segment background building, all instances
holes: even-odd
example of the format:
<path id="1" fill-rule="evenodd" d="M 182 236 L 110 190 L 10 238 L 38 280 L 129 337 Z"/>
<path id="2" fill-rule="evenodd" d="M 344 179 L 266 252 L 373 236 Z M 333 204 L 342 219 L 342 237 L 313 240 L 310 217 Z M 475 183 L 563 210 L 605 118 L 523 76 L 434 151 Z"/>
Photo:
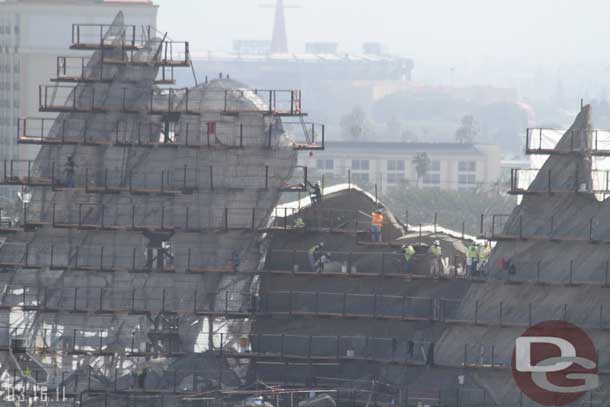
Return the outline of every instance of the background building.
<path id="1" fill-rule="evenodd" d="M 364 186 L 375 184 L 383 191 L 406 182 L 413 186 L 418 184 L 423 187 L 436 188 L 447 190 L 470 189 L 482 186 L 491 186 L 499 180 L 501 172 L 500 159 L 500 149 L 494 145 L 482 145 L 455 143 L 405 143 L 383 142 L 327 142 L 325 150 L 313 155 L 300 155 L 301 164 L 316 170 L 316 174 L 330 180 L 334 179 L 345 180 L 349 169 L 352 183 Z M 425 152 L 429 159 L 429 163 L 426 173 L 419 181 L 414 160 L 417 155 Z"/>
<path id="2" fill-rule="evenodd" d="M 72 55 L 68 50 L 72 37 L 72 23 L 109 24 L 120 10 L 124 12 L 126 24 L 156 27 L 158 7 L 150 0 L 0 0 L 0 160 L 13 159 L 33 159 L 38 150 L 38 146 L 20 146 L 16 145 L 18 118 L 27 116 L 44 117 L 54 117 L 54 114 L 42 114 L 38 112 L 38 85 L 47 83 L 57 70 L 57 55 Z M 6 191 L 3 198 L 13 195 L 15 191 Z M 73 55 L 84 56 L 82 52 Z"/>

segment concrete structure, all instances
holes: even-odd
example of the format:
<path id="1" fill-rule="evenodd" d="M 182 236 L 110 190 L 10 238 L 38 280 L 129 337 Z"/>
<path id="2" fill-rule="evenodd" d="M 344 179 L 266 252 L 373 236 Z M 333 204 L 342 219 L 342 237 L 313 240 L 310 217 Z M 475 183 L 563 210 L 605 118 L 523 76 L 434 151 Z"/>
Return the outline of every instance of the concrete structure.
<path id="1" fill-rule="evenodd" d="M 325 178 L 329 183 L 335 180 L 346 181 L 349 170 L 352 182 L 363 186 L 377 184 L 382 192 L 407 182 L 412 186 L 418 185 L 417 174 L 412 160 L 418 153 L 426 153 L 430 160 L 430 167 L 427 173 L 419 182 L 422 187 L 437 188 L 450 190 L 467 189 L 489 186 L 499 181 L 501 157 L 499 147 L 492 145 L 478 145 L 454 143 L 407 143 L 385 142 L 334 142 L 327 142 L 324 151 L 311 155 L 301 154 L 300 163 L 316 170 L 316 176 Z"/>
<path id="2" fill-rule="evenodd" d="M 232 332 L 248 322 L 255 273 L 259 267 L 258 228 L 264 228 L 281 192 L 305 190 L 303 178 L 298 186 L 288 184 L 296 169 L 297 149 L 318 147 L 301 145 L 286 136 L 281 117 L 303 117 L 299 91 L 257 93 L 238 82 L 228 79 L 211 81 L 191 89 L 165 89 L 155 86 L 159 72 L 166 68 L 190 67 L 188 43 L 171 42 L 149 30 L 125 24 L 122 13 L 109 25 L 74 25 L 73 50 L 94 51 L 91 58 L 68 60 L 68 70 L 59 72 L 55 84 L 42 87 L 39 109 L 44 112 L 60 113 L 56 120 L 26 118 L 20 121 L 19 143 L 42 146 L 35 161 L 13 160 L 1 168 L 0 185 L 22 187 L 30 196 L 11 212 L 11 221 L 0 215 L 0 233 L 10 236 L 0 247 L 1 282 L 0 333 L 0 375 L 12 379 L 0 385 L 0 392 L 7 391 L 6 383 L 23 387 L 33 379 L 54 389 L 65 388 L 71 398 L 95 405 L 110 401 L 94 392 L 93 388 L 109 390 L 114 404 L 139 398 L 131 390 L 156 390 L 148 402 L 176 406 L 182 397 L 225 386 L 238 387 L 243 376 L 243 361 L 216 358 L 215 349 L 240 342 Z"/>
<path id="3" fill-rule="evenodd" d="M 58 70 L 58 55 L 78 55 L 68 50 L 72 36 L 71 27 L 75 22 L 101 24 L 112 20 L 119 10 L 123 12 L 127 23 L 140 27 L 149 26 L 155 29 L 157 18 L 157 6 L 150 0 L 118 0 L 114 1 L 102 0 L 0 0 L 0 160 L 14 158 L 33 159 L 38 151 L 38 147 L 24 146 L 18 148 L 16 140 L 17 122 L 20 117 L 42 115 L 38 110 L 38 86 L 47 82 Z M 56 117 L 51 113 L 47 113 L 46 117 Z"/>

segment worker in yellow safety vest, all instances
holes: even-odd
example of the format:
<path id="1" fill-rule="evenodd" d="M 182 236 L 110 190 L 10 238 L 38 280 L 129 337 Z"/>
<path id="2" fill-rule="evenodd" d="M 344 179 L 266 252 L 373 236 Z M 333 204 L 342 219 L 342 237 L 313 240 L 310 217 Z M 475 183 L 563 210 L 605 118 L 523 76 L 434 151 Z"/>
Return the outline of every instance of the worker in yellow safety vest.
<path id="1" fill-rule="evenodd" d="M 381 209 L 379 209 L 372 213 L 370 230 L 371 234 L 371 242 L 382 242 L 382 229 L 384 221 L 384 217 Z"/>
<path id="2" fill-rule="evenodd" d="M 432 256 L 431 270 L 431 274 L 434 276 L 440 275 L 442 268 L 442 249 L 440 245 L 440 241 L 436 239 L 431 247 L 430 246 L 429 252 Z"/>
<path id="3" fill-rule="evenodd" d="M 479 271 L 484 274 L 486 270 L 488 263 L 491 251 L 491 246 L 489 242 L 487 242 L 484 246 L 480 248 L 479 253 Z"/>
<path id="4" fill-rule="evenodd" d="M 468 270 L 469 275 L 474 276 L 477 271 L 479 260 L 479 248 L 477 242 L 473 242 L 467 247 L 466 259 Z"/>
<path id="5" fill-rule="evenodd" d="M 403 245 L 402 248 L 402 252 L 404 256 L 405 264 L 404 270 L 406 274 L 410 272 L 411 264 L 412 259 L 415 254 L 415 250 L 413 246 L 411 244 L 407 245 Z"/>

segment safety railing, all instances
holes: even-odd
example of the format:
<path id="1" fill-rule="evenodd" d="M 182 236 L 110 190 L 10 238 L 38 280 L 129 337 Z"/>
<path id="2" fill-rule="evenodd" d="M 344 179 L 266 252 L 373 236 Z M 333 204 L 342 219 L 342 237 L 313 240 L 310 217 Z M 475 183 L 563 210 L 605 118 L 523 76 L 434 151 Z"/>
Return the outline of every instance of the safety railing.
<path id="1" fill-rule="evenodd" d="M 126 50 L 134 50 L 143 47 L 151 37 L 151 26 L 141 27 L 134 25 L 91 24 L 72 24 L 72 40 L 71 49 L 87 50 L 91 50 L 113 48 L 118 48 Z"/>
<path id="2" fill-rule="evenodd" d="M 507 303 L 499 301 L 482 302 L 476 301 L 465 303 L 459 299 L 438 299 L 438 310 L 439 320 L 446 323 L 492 326 L 530 327 L 538 323 L 550 320 L 560 320 L 569 322 L 584 328 L 604 330 L 610 328 L 610 304 L 578 304 L 556 303 L 548 304 L 513 302 Z"/>
<path id="3" fill-rule="evenodd" d="M 61 56 L 57 57 L 56 72 L 56 76 L 50 80 L 53 82 L 78 83 L 108 83 L 112 82 L 117 71 L 103 59 L 98 63 L 90 65 L 91 57 L 73 57 Z M 158 75 L 154 82 L 159 85 L 171 85 L 175 84 L 175 78 L 173 66 L 169 66 L 161 65 Z M 128 70 L 124 73 L 123 82 L 137 82 L 141 76 L 141 72 Z M 151 65 L 155 63 L 148 61 L 143 61 L 141 65 Z"/>
<path id="4" fill-rule="evenodd" d="M 14 221 L 10 215 L 9 211 L 7 209 L 3 208 L 0 207 L 0 230 L 8 230 L 13 228 L 15 222 Z"/>
<path id="5" fill-rule="evenodd" d="M 403 320 L 434 320 L 434 298 L 398 296 L 375 294 L 362 294 L 327 292 L 283 291 L 278 292 L 266 293 L 262 295 L 262 313 L 272 313 L 273 315 L 304 316 L 310 315 L 349 318 L 377 318 Z"/>
<path id="6" fill-rule="evenodd" d="M 526 154 L 566 154 L 578 152 L 589 152 L 594 155 L 605 156 L 610 154 L 610 130 L 592 130 L 588 131 L 584 130 L 573 131 L 544 128 L 528 128 L 526 135 Z M 558 147 L 558 141 L 568 132 L 568 140 L 560 147 Z"/>
<path id="7" fill-rule="evenodd" d="M 307 115 L 301 110 L 301 91 L 297 90 L 271 90 L 249 89 L 231 89 L 224 91 L 224 105 L 223 112 L 228 113 L 253 112 L 258 113 L 265 113 L 278 116 L 303 116 Z"/>
<path id="8" fill-rule="evenodd" d="M 293 140 L 294 140 L 294 148 L 297 150 L 325 150 L 325 126 L 326 125 L 301 121 L 302 122 L 287 122 L 283 121 L 282 126 L 287 136 Z"/>
<path id="9" fill-rule="evenodd" d="M 170 123 L 167 129 L 161 123 L 119 121 L 111 125 L 98 126 L 83 119 L 60 119 L 38 118 L 31 117 L 18 120 L 17 142 L 21 144 L 54 145 L 112 145 L 120 147 L 178 147 L 215 149 L 232 148 L 240 148 L 250 146 L 268 146 L 269 142 L 267 128 L 262 126 L 246 125 L 242 123 L 210 122 L 204 123 L 204 132 L 200 128 L 202 123 L 183 120 L 178 123 Z"/>
<path id="10" fill-rule="evenodd" d="M 566 261 L 564 265 L 552 264 L 540 261 L 524 261 L 519 258 L 505 258 L 506 265 L 502 271 L 486 277 L 491 280 L 503 281 L 509 284 L 520 284 L 553 285 L 570 287 L 585 286 L 593 286 L 603 288 L 610 288 L 610 260 L 601 261 L 598 266 L 594 268 L 588 268 L 584 270 L 578 267 L 582 262 L 578 260 Z"/>
<path id="11" fill-rule="evenodd" d="M 572 223 L 573 219 L 552 215 L 548 217 L 519 215 L 495 214 L 491 215 L 481 215 L 479 236 L 489 240 L 526 240 L 561 241 L 600 243 L 610 243 L 610 240 L 605 237 L 604 221 L 603 216 L 590 217 L 588 222 L 582 222 Z M 562 230 L 570 230 L 565 232 Z"/>
<path id="12" fill-rule="evenodd" d="M 0 169 L 0 184 L 9 185 L 21 185 L 35 187 L 49 187 L 69 189 L 82 189 L 90 193 L 129 192 L 134 194 L 157 193 L 191 193 L 196 190 L 213 190 L 218 189 L 241 190 L 267 190 L 273 186 L 272 182 L 282 178 L 282 174 L 277 174 L 268 166 L 242 166 L 238 168 L 230 168 L 222 166 L 212 166 L 196 169 L 185 167 L 179 169 L 165 170 L 155 174 L 133 171 L 127 174 L 120 170 L 105 169 L 101 171 L 82 167 L 72 167 L 72 173 L 67 164 L 51 163 L 43 169 L 33 160 L 4 160 Z M 284 182 L 276 186 L 283 190 L 302 191 L 303 182 L 295 186 Z"/>
<path id="13" fill-rule="evenodd" d="M 136 288 L 132 289 L 93 287 L 67 287 L 53 288 L 37 286 L 26 286 L 8 285 L 3 287 L 3 300 L 0 310 L 21 309 L 25 311 L 35 311 L 43 313 L 95 313 L 101 316 L 111 314 L 155 315 L 159 314 L 174 315 L 235 316 L 247 317 L 257 313 L 257 304 L 261 301 L 254 294 L 246 292 L 228 291 L 209 292 L 204 290 L 179 288 Z"/>
<path id="14" fill-rule="evenodd" d="M 46 174 L 40 168 L 36 166 L 34 161 L 28 160 L 4 160 L 2 164 L 2 175 L 0 178 L 0 183 L 7 185 L 18 185 L 41 186 L 47 187 L 52 186 L 52 178 Z"/>
<path id="15" fill-rule="evenodd" d="M 511 187 L 509 193 L 516 194 L 566 193 L 576 193 L 574 192 L 601 194 L 603 195 L 610 194 L 610 171 L 606 170 L 592 170 L 590 174 L 579 173 L 576 169 L 570 180 L 566 179 L 565 173 L 556 174 L 551 170 L 546 170 L 540 179 L 541 170 L 537 169 L 511 169 Z M 532 190 L 532 182 L 538 178 L 540 183 Z M 565 184 L 570 181 L 570 185 Z"/>
<path id="16" fill-rule="evenodd" d="M 373 277 L 396 276 L 407 278 L 419 278 L 424 276 L 414 273 L 417 266 L 422 259 L 429 259 L 428 248 L 416 246 L 416 252 L 408 265 L 404 254 L 398 251 L 378 252 L 369 252 L 323 250 L 327 260 L 321 264 L 312 265 L 309 251 L 292 249 L 267 249 L 265 272 L 276 273 L 308 274 L 315 273 L 321 275 L 341 275 L 354 277 L 363 276 Z M 448 261 L 449 274 L 436 277 L 445 278 L 480 279 L 480 276 L 471 276 L 466 273 L 466 256 L 452 256 Z"/>
<path id="17" fill-rule="evenodd" d="M 106 110 L 100 101 L 95 100 L 98 93 L 97 99 L 101 98 L 99 89 L 97 92 L 95 86 L 81 87 L 77 86 L 55 85 L 39 85 L 39 111 L 44 112 L 48 112 L 67 113 L 72 112 L 81 113 L 102 112 Z"/>
<path id="18" fill-rule="evenodd" d="M 101 64 L 93 66 L 88 66 L 91 58 L 87 57 L 76 57 L 58 56 L 56 64 L 56 76 L 51 80 L 54 82 L 108 82 L 112 81 L 114 74 L 114 70 L 106 68 Z"/>
<path id="19" fill-rule="evenodd" d="M 189 88 L 168 88 L 166 89 L 156 89 L 151 92 L 148 113 L 154 115 L 187 114 L 199 114 L 199 102 L 192 100 L 189 96 Z"/>
<path id="20" fill-rule="evenodd" d="M 272 212 L 273 222 L 270 226 L 271 230 L 300 230 L 304 231 L 325 230 L 331 231 L 356 233 L 369 231 L 371 222 L 371 218 L 359 211 L 347 209 L 319 208 L 314 211 L 302 211 L 302 208 L 285 208 L 277 208 Z"/>
<path id="21" fill-rule="evenodd" d="M 157 232 L 162 233 L 180 231 L 187 233 L 201 233 L 205 231 L 229 231 L 233 230 L 246 231 L 255 231 L 264 220 L 267 210 L 263 208 L 205 208 L 197 206 L 179 206 L 111 204 L 67 203 L 53 203 L 43 208 L 38 201 L 25 205 L 20 223 L 24 228 L 29 229 L 44 226 L 52 226 L 56 228 L 91 230 L 120 230 L 140 232 Z"/>
<path id="22" fill-rule="evenodd" d="M 103 64 L 114 65 L 123 65 L 146 66 L 153 65 L 158 66 L 163 70 L 164 68 L 181 67 L 187 67 L 191 65 L 191 58 L 189 42 L 185 41 L 151 40 L 153 45 L 158 45 L 158 54 L 157 58 L 153 58 L 139 59 L 139 55 L 129 52 L 123 53 L 117 57 L 107 57 L 103 59 Z"/>
<path id="23" fill-rule="evenodd" d="M 308 186 L 308 167 L 304 166 L 297 166 L 296 169 L 297 172 L 301 172 L 301 174 L 297 174 L 293 177 L 294 181 L 290 180 L 285 181 L 280 184 L 279 190 L 282 192 L 307 192 L 309 187 Z"/>

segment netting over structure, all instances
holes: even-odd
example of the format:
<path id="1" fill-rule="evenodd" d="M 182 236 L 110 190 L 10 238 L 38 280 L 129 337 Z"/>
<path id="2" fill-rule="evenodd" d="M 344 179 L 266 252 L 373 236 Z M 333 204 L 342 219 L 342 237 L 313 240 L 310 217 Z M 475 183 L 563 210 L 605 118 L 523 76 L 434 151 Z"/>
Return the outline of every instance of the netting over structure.
<path id="1" fill-rule="evenodd" d="M 189 43 L 173 41 L 147 27 L 127 26 L 120 13 L 110 25 L 75 24 L 71 49 L 93 51 L 87 58 L 59 57 L 53 84 L 39 87 L 40 112 L 59 112 L 57 119 L 21 118 L 17 142 L 42 146 L 35 161 L 4 161 L 0 184 L 22 187 L 22 201 L 10 212 L 11 234 L 0 247 L 2 262 L 0 316 L 1 373 L 10 385 L 29 389 L 34 382 L 46 383 L 52 391 L 64 388 L 72 399 L 93 405 L 108 403 L 108 393 L 133 392 L 140 396 L 152 387 L 158 390 L 148 402 L 167 403 L 181 395 L 240 385 L 244 379 L 243 363 L 215 358 L 217 347 L 236 348 L 250 316 L 254 275 L 259 266 L 258 229 L 264 226 L 282 191 L 302 190 L 306 184 L 288 185 L 296 167 L 296 150 L 316 146 L 288 139 L 281 117 L 303 118 L 299 91 L 254 90 L 232 79 L 219 79 L 188 89 L 158 87 L 173 83 L 173 69 L 190 66 Z M 302 122 L 307 141 L 313 134 Z"/>

